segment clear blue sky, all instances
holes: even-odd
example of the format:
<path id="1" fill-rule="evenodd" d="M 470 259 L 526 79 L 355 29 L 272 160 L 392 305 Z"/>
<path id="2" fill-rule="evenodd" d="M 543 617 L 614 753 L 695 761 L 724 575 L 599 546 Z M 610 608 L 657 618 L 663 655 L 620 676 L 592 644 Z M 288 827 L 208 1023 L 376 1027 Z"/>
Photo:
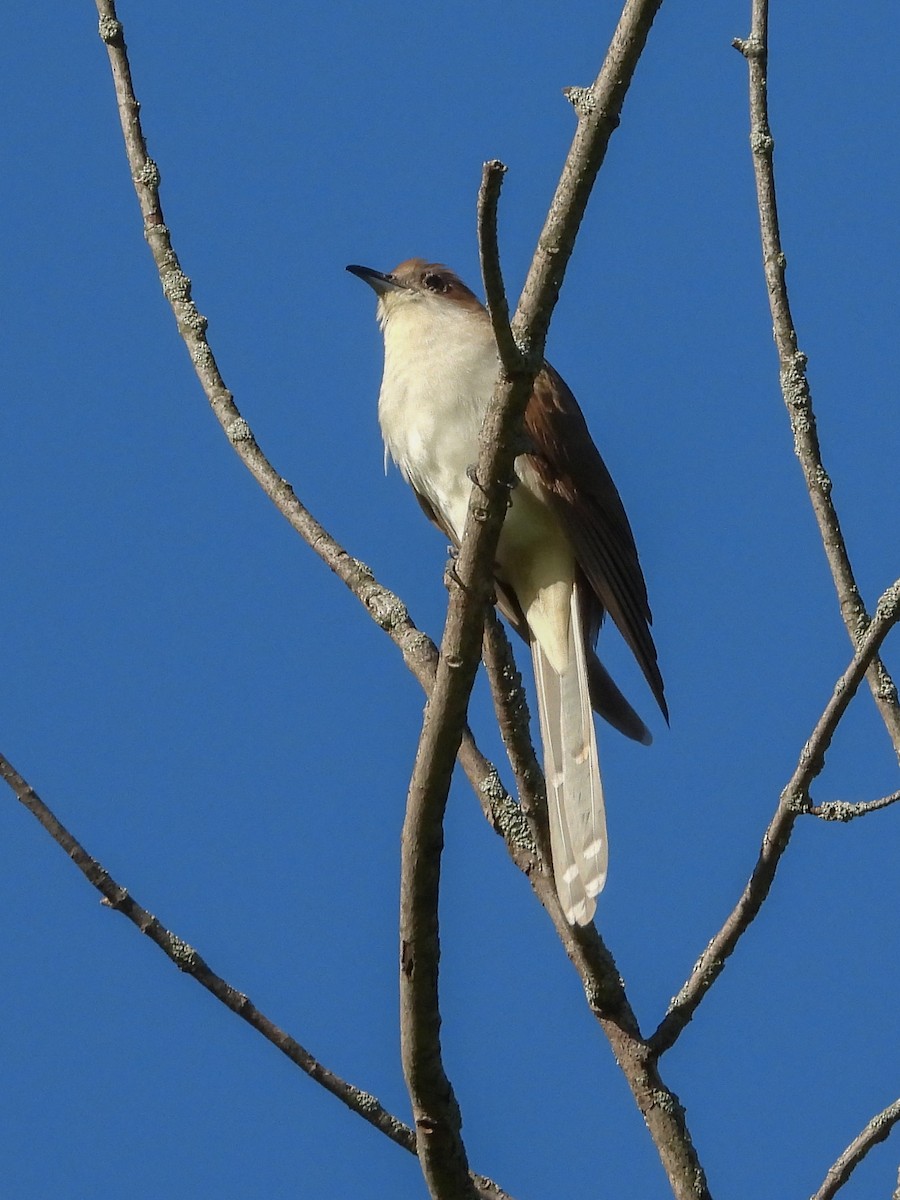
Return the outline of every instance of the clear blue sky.
<path id="1" fill-rule="evenodd" d="M 277 514 L 226 444 L 197 386 L 143 240 L 93 4 L 80 2 L 7 12 L 2 95 L 4 270 L 2 540 L 2 749 L 85 844 L 140 901 L 326 1063 L 407 1117 L 396 1024 L 398 837 L 423 698 L 392 645 Z M 668 5 L 656 23 L 593 199 L 550 335 L 549 356 L 578 395 L 630 513 L 646 570 L 673 722 L 668 732 L 616 635 L 604 639 L 605 659 L 657 734 L 649 751 L 599 730 L 610 812 L 612 869 L 598 917 L 645 1028 L 651 1029 L 742 889 L 782 786 L 850 654 L 781 403 L 760 259 L 748 139 L 746 66 L 729 42 L 749 29 L 749 3 Z M 272 6 L 121 2 L 150 151 L 162 167 L 164 208 L 229 387 L 267 453 L 321 522 L 405 599 L 421 628 L 441 633 L 445 548 L 393 472 L 385 481 L 375 408 L 382 358 L 371 293 L 342 269 L 350 261 L 387 269 L 411 254 L 443 260 L 478 287 L 474 209 L 482 159 L 498 156 L 510 166 L 501 204 L 501 243 L 510 289 L 519 287 L 574 127 L 561 88 L 594 79 L 618 11 L 618 3 Z M 417 1163 L 330 1099 L 107 908 L 35 822 L 8 797 L 2 801 L 0 1177 L 18 1199 L 93 1197 L 424 1197 Z M 662 1069 L 682 1100 L 715 1196 L 807 1197 L 851 1137 L 898 1093 L 900 808 L 845 827 L 801 822 L 764 912 Z M 770 93 L 791 291 L 835 494 L 867 602 L 900 574 L 897 243 L 897 5 L 853 4 L 774 3 Z M 442 906 L 444 1042 L 472 1163 L 522 1200 L 574 1195 L 650 1200 L 670 1194 L 641 1120 L 550 927 L 462 781 L 451 793 Z M 867 693 L 854 704 L 815 790 L 816 799 L 871 799 L 899 786 L 890 746 Z M 897 1133 L 845 1189 L 847 1200 L 888 1196 L 896 1180 Z M 472 717 L 486 751 L 501 760 L 481 687 Z M 897 634 L 885 657 L 900 676 Z"/>

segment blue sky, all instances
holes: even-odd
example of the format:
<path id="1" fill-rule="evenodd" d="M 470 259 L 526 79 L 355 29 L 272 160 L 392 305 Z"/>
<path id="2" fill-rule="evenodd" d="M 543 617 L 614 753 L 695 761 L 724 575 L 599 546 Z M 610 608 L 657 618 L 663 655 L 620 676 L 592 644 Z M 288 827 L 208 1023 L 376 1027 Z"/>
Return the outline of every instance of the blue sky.
<path id="1" fill-rule="evenodd" d="M 204 403 L 145 247 L 92 4 L 9 11 L 3 89 L 4 328 L 2 750 L 120 883 L 323 1061 L 407 1118 L 396 1026 L 398 838 L 423 697 L 391 644 L 278 515 L 231 451 Z M 631 515 L 648 581 L 673 724 L 667 732 L 627 652 L 609 632 L 603 657 L 657 734 L 649 751 L 599 729 L 610 816 L 611 876 L 597 916 L 645 1029 L 651 1030 L 744 885 L 780 790 L 850 654 L 781 402 L 762 275 L 748 140 L 746 66 L 729 42 L 749 29 L 749 4 L 668 4 L 656 23 L 593 198 L 550 334 L 547 353 L 578 396 Z M 594 79 L 619 6 L 462 4 L 285 6 L 121 2 L 149 150 L 162 169 L 164 209 L 226 380 L 264 449 L 317 517 L 439 636 L 445 549 L 393 471 L 385 481 L 375 408 L 382 358 L 371 293 L 342 269 L 350 261 L 387 269 L 412 254 L 443 260 L 478 287 L 474 210 L 482 160 L 498 156 L 509 165 L 499 219 L 509 289 L 519 288 L 574 128 L 561 88 Z M 0 1173 L 15 1196 L 417 1197 L 426 1194 L 415 1162 L 330 1099 L 107 908 L 23 809 L 3 803 Z M 898 1093 L 899 808 L 844 827 L 800 822 L 765 910 L 662 1069 L 683 1103 L 715 1196 L 808 1196 L 849 1139 Z M 900 574 L 898 439 L 896 5 L 852 6 L 773 5 L 770 98 L 791 294 L 837 504 L 867 603 Z M 667 1185 L 638 1113 L 546 920 L 461 780 L 448 807 L 442 907 L 444 1042 L 472 1164 L 522 1200 L 567 1194 L 666 1197 Z M 814 792 L 816 799 L 871 799 L 897 788 L 896 763 L 868 693 L 854 703 Z M 843 1196 L 888 1196 L 896 1181 L 897 1140 L 873 1152 Z M 501 760 L 482 684 L 471 717 L 485 751 Z M 884 658 L 900 675 L 896 635 Z"/>

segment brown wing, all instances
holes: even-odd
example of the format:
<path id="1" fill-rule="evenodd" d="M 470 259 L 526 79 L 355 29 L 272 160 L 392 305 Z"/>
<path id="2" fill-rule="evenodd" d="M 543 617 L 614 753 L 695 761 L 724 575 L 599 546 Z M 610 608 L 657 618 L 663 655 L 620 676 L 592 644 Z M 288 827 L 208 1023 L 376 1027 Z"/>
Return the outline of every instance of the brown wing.
<path id="1" fill-rule="evenodd" d="M 533 448 L 528 457 L 552 501 L 575 550 L 578 563 L 593 596 L 582 596 L 587 608 L 586 626 L 595 637 L 604 611 L 608 612 L 635 656 L 667 721 L 668 713 L 656 650 L 649 627 L 652 620 L 645 584 L 630 525 L 616 487 L 592 439 L 576 399 L 558 373 L 548 363 L 536 378 L 533 394 L 527 406 L 524 421 L 526 436 Z"/>

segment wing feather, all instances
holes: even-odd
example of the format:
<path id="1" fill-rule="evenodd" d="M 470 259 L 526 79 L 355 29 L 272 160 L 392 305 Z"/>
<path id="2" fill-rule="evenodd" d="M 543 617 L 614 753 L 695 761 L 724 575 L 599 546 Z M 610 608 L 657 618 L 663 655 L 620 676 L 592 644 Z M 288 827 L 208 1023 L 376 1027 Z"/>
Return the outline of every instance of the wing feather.
<path id="1" fill-rule="evenodd" d="M 525 411 L 524 428 L 530 447 L 528 459 L 546 490 L 575 550 L 578 563 L 600 611 L 588 612 L 585 623 L 592 634 L 597 630 L 604 610 L 608 612 L 635 656 L 667 721 L 668 713 L 655 645 L 650 630 L 652 617 L 633 535 L 619 493 L 592 439 L 577 401 L 558 373 L 548 363 L 536 379 L 534 393 Z"/>

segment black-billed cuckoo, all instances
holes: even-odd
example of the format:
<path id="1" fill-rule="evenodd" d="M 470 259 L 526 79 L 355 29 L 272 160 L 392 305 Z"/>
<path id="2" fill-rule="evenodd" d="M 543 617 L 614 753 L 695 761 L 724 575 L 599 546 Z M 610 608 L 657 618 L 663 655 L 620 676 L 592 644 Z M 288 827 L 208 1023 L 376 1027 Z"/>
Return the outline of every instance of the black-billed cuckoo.
<path id="1" fill-rule="evenodd" d="M 591 437 L 575 397 L 555 370 L 547 363 L 537 376 L 524 416 L 525 451 L 515 461 L 517 480 L 499 540 L 495 572 L 499 608 L 532 649 L 545 763 L 554 876 L 561 905 L 570 924 L 588 924 L 606 879 L 608 856 L 606 823 L 592 708 L 627 736 L 649 745 L 650 733 L 599 661 L 593 650 L 604 614 L 608 612 L 634 654 L 664 715 L 669 719 L 650 626 L 651 614 L 633 536 L 620 497 Z M 385 350 L 378 414 L 385 445 L 430 520 L 458 547 L 462 538 L 471 488 L 470 469 L 477 462 L 479 433 L 500 368 L 488 311 L 450 269 L 412 258 L 387 274 L 357 265 L 346 268 L 374 288 Z"/>

